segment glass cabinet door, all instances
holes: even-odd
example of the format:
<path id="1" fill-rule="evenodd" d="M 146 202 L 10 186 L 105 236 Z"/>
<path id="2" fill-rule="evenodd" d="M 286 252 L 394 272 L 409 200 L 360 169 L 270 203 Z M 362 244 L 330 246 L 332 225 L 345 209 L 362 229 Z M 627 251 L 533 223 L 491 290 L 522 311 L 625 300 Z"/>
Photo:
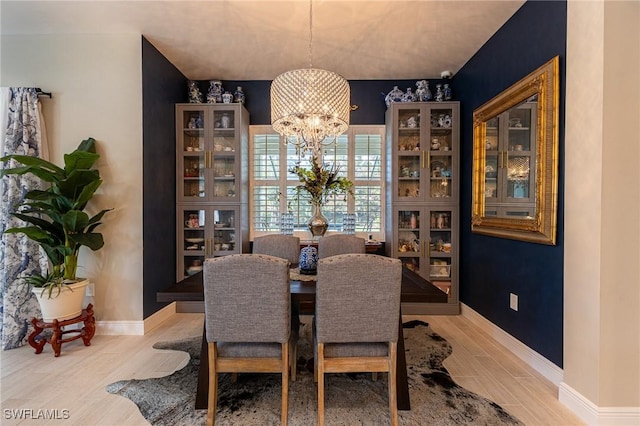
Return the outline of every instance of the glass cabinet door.
<path id="1" fill-rule="evenodd" d="M 454 128 L 453 124 L 456 118 L 453 108 L 447 107 L 434 106 L 430 108 L 429 114 L 428 155 L 427 169 L 428 175 L 428 191 L 427 195 L 428 199 L 435 200 L 450 199 L 457 196 L 457 179 L 453 180 L 456 173 L 454 162 L 454 151 L 458 148 L 452 143 L 455 139 L 453 133 Z"/>
<path id="2" fill-rule="evenodd" d="M 213 240 L 211 250 L 212 256 L 220 256 L 232 254 L 240 254 L 242 248 L 239 242 L 240 238 L 240 231 L 239 208 L 231 206 L 217 208 L 213 210 Z"/>
<path id="3" fill-rule="evenodd" d="M 421 107 L 404 107 L 398 108 L 397 121 L 395 128 L 397 132 L 395 139 L 397 141 L 396 148 L 396 153 L 398 165 L 396 178 L 398 182 L 396 198 L 400 200 L 414 200 L 420 197 L 423 190 L 421 183 L 421 173 L 424 167 L 424 153 L 421 149 L 422 136 L 421 135 Z"/>
<path id="4" fill-rule="evenodd" d="M 178 183 L 178 197 L 184 200 L 202 200 L 206 195 L 205 181 L 206 183 L 207 138 L 205 134 L 205 125 L 206 115 L 204 107 L 198 106 L 194 106 L 183 109 L 178 116 Z"/>
<path id="5" fill-rule="evenodd" d="M 440 207 L 431 209 L 428 213 L 429 219 L 428 231 L 429 235 L 429 248 L 428 253 L 429 273 L 427 278 L 436 286 L 449 295 L 451 294 L 452 271 L 455 270 L 454 260 L 457 249 L 455 242 L 454 224 L 457 220 L 456 210 L 452 208 Z"/>
<path id="6" fill-rule="evenodd" d="M 181 280 L 188 276 L 195 274 L 202 271 L 203 262 L 207 255 L 208 241 L 206 229 L 206 225 L 208 217 L 206 209 L 201 208 L 195 207 L 186 207 L 178 210 L 178 224 L 177 228 L 178 254 L 177 279 Z"/>
<path id="7" fill-rule="evenodd" d="M 237 179 L 239 175 L 239 138 L 238 129 L 235 124 L 241 120 L 236 115 L 238 110 L 234 108 L 225 109 L 212 109 L 211 123 L 212 145 L 212 162 L 211 166 L 212 170 L 212 192 L 211 196 L 213 201 L 237 201 L 239 198 L 237 188 Z"/>
<path id="8" fill-rule="evenodd" d="M 421 258 L 423 251 L 422 243 L 423 239 L 421 228 L 423 213 L 422 209 L 408 208 L 400 208 L 395 211 L 396 217 L 394 221 L 397 225 L 397 238 L 394 242 L 393 249 L 395 252 L 393 257 L 399 258 L 402 262 L 403 266 L 421 275 Z"/>

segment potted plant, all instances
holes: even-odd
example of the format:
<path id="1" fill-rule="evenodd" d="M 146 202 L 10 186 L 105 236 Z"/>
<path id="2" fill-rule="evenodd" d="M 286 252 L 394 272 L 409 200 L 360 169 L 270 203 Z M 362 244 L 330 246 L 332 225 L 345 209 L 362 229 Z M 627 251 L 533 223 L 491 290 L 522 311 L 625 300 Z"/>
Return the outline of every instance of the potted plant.
<path id="1" fill-rule="evenodd" d="M 91 168 L 100 157 L 96 152 L 94 138 L 88 138 L 80 143 L 77 149 L 65 155 L 63 168 L 41 158 L 21 155 L 10 155 L 0 159 L 3 163 L 13 159 L 19 166 L 0 170 L 0 176 L 31 174 L 50 184 L 46 190 L 33 190 L 26 193 L 22 202 L 16 206 L 12 215 L 24 221 L 28 225 L 6 229 L 5 233 L 22 233 L 42 247 L 49 261 L 49 269 L 44 275 L 25 277 L 25 284 L 30 285 L 40 304 L 44 321 L 50 322 L 54 319 L 62 320 L 81 315 L 84 291 L 89 280 L 76 278 L 78 255 L 81 247 L 85 246 L 95 251 L 103 247 L 104 243 L 102 234 L 95 232 L 104 214 L 111 209 L 104 209 L 91 218 L 85 211 L 86 206 L 102 183 L 98 170 Z M 73 305 L 68 308 L 63 306 L 69 297 Z"/>
<path id="2" fill-rule="evenodd" d="M 306 193 L 309 197 L 309 201 L 313 207 L 313 214 L 308 224 L 309 229 L 314 237 L 320 237 L 324 235 L 328 227 L 328 221 L 322 214 L 321 208 L 329 196 L 342 195 L 346 196 L 349 195 L 354 196 L 353 190 L 354 186 L 349 179 L 339 176 L 340 168 L 338 165 L 329 165 L 323 164 L 321 159 L 315 155 L 311 158 L 311 169 L 307 169 L 297 164 L 288 171 L 298 176 L 300 184 L 295 187 L 296 195 L 299 197 L 302 192 Z"/>

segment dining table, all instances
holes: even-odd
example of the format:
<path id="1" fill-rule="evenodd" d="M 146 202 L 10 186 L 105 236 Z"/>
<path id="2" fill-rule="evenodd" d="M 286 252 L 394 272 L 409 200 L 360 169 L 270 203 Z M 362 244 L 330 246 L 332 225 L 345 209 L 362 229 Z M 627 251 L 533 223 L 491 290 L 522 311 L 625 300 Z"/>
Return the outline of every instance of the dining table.
<path id="1" fill-rule="evenodd" d="M 446 303 L 448 295 L 412 270 L 402 267 L 401 303 Z M 203 272 L 198 272 L 156 293 L 157 302 L 177 302 L 184 301 L 191 302 L 204 301 Z M 400 312 L 397 358 L 397 384 L 396 388 L 398 410 L 410 410 L 410 403 L 402 321 L 402 313 Z M 208 347 L 204 328 L 203 333 L 195 405 L 195 409 L 206 409 L 209 386 L 208 357 Z M 292 304 L 315 304 L 316 287 L 315 280 L 300 276 L 293 273 L 290 279 L 290 291 Z"/>

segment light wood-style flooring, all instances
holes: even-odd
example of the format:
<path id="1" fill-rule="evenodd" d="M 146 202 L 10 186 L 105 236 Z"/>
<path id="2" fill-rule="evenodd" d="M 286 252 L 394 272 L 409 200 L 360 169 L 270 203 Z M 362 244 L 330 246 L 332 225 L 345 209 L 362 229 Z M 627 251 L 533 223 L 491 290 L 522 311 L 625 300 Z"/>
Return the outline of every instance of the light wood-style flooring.
<path id="1" fill-rule="evenodd" d="M 108 394 L 104 389 L 107 384 L 123 379 L 167 376 L 188 362 L 186 353 L 151 349 L 154 342 L 180 339 L 193 336 L 202 336 L 203 314 L 177 314 L 145 336 L 95 336 L 90 347 L 85 347 L 80 340 L 64 344 L 60 358 L 54 358 L 51 348 L 48 344 L 42 354 L 35 355 L 29 346 L 7 351 L 0 351 L 1 380 L 1 425 L 76 425 L 80 426 L 107 425 L 111 426 L 148 425 L 133 403 L 125 398 Z M 430 323 L 433 330 L 448 340 L 453 345 L 453 354 L 443 363 L 458 384 L 494 401 L 528 425 L 581 425 L 581 421 L 557 400 L 557 388 L 462 316 L 407 316 L 405 320 L 417 319 Z M 35 415 L 45 409 L 58 414 L 59 420 L 19 420 L 12 418 L 18 409 L 27 409 Z"/>

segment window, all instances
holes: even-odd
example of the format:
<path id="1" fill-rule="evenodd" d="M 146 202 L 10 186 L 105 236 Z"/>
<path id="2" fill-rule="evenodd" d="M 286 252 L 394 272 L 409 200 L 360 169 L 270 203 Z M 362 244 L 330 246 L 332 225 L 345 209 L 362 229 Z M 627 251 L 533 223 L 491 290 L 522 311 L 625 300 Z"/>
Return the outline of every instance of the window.
<path id="1" fill-rule="evenodd" d="M 356 213 L 356 233 L 365 236 L 371 235 L 377 239 L 384 240 L 384 126 L 351 126 L 347 132 L 339 137 L 336 143 L 325 147 L 323 154 L 324 161 L 339 165 L 341 175 L 350 179 L 354 184 L 355 197 L 336 197 L 329 199 L 323 207 L 322 213 L 329 221 L 329 232 L 342 230 L 342 214 L 349 212 Z M 250 160 L 251 175 L 250 182 L 251 239 L 260 234 L 280 232 L 280 212 L 291 211 L 294 215 L 294 231 L 303 239 L 309 239 L 310 235 L 307 229 L 307 223 L 312 213 L 312 206 L 305 200 L 296 200 L 294 188 L 299 184 L 296 176 L 287 171 L 299 161 L 303 167 L 310 167 L 309 158 L 300 158 L 294 145 L 284 145 L 282 137 L 269 126 L 250 126 L 251 149 Z"/>

